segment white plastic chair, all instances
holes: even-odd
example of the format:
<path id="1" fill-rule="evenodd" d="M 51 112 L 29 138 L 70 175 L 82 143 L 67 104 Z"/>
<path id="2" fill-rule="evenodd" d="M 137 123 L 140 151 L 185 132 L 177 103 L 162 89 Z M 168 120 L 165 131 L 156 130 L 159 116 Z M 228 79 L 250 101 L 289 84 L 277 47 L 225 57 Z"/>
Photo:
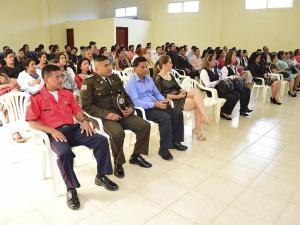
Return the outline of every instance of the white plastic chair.
<path id="1" fill-rule="evenodd" d="M 289 82 L 285 80 L 284 79 L 283 75 L 282 74 L 270 73 L 268 75 L 277 77 L 277 79 L 281 81 L 280 97 L 283 98 L 286 93 L 288 92 L 289 88 Z"/>
<path id="2" fill-rule="evenodd" d="M 141 114 L 143 119 L 150 123 L 151 127 L 151 136 L 154 136 L 158 134 L 158 124 L 154 123 L 153 121 L 147 120 L 146 113 L 145 115 L 145 110 L 141 107 L 139 107 L 135 106 L 135 109 L 139 111 L 140 111 Z"/>
<path id="3" fill-rule="evenodd" d="M 43 179 L 46 179 L 48 174 L 49 174 L 52 179 L 52 183 L 53 185 L 54 191 L 58 197 L 59 196 L 65 194 L 66 190 L 64 183 L 59 171 L 56 160 L 57 158 L 56 154 L 52 150 L 49 138 L 47 134 L 41 131 L 32 129 L 31 131 L 32 133 L 35 137 L 36 143 L 40 145 L 45 145 L 45 149 L 43 149 L 42 154 L 42 171 Z M 98 124 L 99 129 L 96 130 L 97 133 L 109 138 L 109 135 L 106 133 L 104 131 L 101 119 L 96 118 L 91 116 L 86 113 L 84 114 L 88 116 L 88 117 L 94 119 Z M 79 146 L 76 146 L 71 148 L 74 153 L 78 153 L 78 151 L 77 150 Z M 47 168 L 51 168 L 50 169 L 48 173 Z"/>
<path id="4" fill-rule="evenodd" d="M 226 99 L 218 97 L 217 90 L 213 88 L 208 88 L 202 85 L 197 81 L 189 77 L 185 77 L 181 84 L 181 87 L 186 90 L 188 91 L 194 89 L 198 89 L 209 92 L 211 93 L 211 97 L 206 96 L 204 99 L 204 105 L 207 107 L 211 107 L 214 117 L 214 121 L 219 124 L 220 118 L 221 107 L 223 106 L 226 101 Z"/>
<path id="5" fill-rule="evenodd" d="M 185 75 L 181 75 L 177 70 L 173 69 L 171 71 L 171 75 L 174 77 L 178 84 L 182 84 L 181 83 L 186 76 L 185 73 L 185 71 L 183 71 L 184 73 L 183 74 Z"/>
<path id="6" fill-rule="evenodd" d="M 125 68 L 123 71 L 123 75 L 129 77 L 130 77 L 134 74 L 134 70 L 133 67 L 127 67 L 129 68 Z"/>
<path id="7" fill-rule="evenodd" d="M 28 93 L 11 91 L 13 92 L 8 93 L 1 96 L 0 98 L 0 102 L 4 109 L 7 110 L 7 115 L 6 117 L 2 111 L 0 116 L 3 126 L 9 127 L 9 129 L 16 130 L 16 129 L 21 130 L 28 130 L 29 128 L 28 124 L 25 119 L 26 115 L 27 105 L 28 107 L 30 95 Z M 5 119 L 8 118 L 8 121 Z"/>
<path id="8" fill-rule="evenodd" d="M 253 77 L 257 80 L 260 80 L 261 82 L 261 84 L 257 84 L 255 81 L 252 87 L 250 100 L 251 99 L 252 101 L 253 97 L 253 96 L 256 90 L 256 99 L 258 98 L 259 90 L 262 89 L 262 98 L 264 105 L 266 102 L 267 96 L 268 96 L 271 90 L 271 87 L 265 84 L 265 80 L 263 78 Z"/>

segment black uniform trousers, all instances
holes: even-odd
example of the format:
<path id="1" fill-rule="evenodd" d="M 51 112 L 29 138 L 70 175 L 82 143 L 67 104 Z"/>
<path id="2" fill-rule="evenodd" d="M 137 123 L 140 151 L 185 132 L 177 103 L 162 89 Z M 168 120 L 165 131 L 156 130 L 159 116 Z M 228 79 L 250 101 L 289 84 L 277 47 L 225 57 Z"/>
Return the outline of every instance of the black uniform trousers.
<path id="1" fill-rule="evenodd" d="M 246 111 L 248 107 L 249 101 L 250 103 L 250 98 L 251 92 L 250 88 L 246 87 L 245 87 L 241 90 L 234 90 L 240 94 L 240 112 L 246 112 Z"/>
<path id="2" fill-rule="evenodd" d="M 181 110 L 179 109 L 168 107 L 169 108 L 163 110 L 155 108 L 150 109 L 146 109 L 145 111 L 147 119 L 152 121 L 156 123 L 158 123 L 159 127 L 160 135 L 160 148 L 163 149 L 169 149 L 173 147 L 174 143 L 181 142 L 183 142 L 184 138 L 184 127 L 183 114 Z"/>
<path id="3" fill-rule="evenodd" d="M 225 94 L 220 94 L 218 91 L 218 95 L 221 99 L 222 98 L 226 99 L 226 101 L 222 107 L 221 109 L 221 113 L 224 113 L 228 115 L 232 115 L 231 114 L 235 106 L 240 99 L 240 94 L 238 92 L 232 91 L 234 92 L 229 92 Z"/>
<path id="4" fill-rule="evenodd" d="M 136 141 L 133 153 L 136 154 L 142 154 L 147 155 L 149 151 L 149 143 L 151 126 L 148 122 L 139 117 L 131 114 L 128 118 L 123 118 L 119 121 L 103 120 L 104 131 L 109 134 L 113 158 L 114 158 L 114 163 L 118 165 L 122 165 L 126 162 L 123 147 L 125 135 L 124 130 L 129 130 L 133 131 L 136 135 Z"/>
<path id="5" fill-rule="evenodd" d="M 79 124 L 72 125 L 68 125 L 57 128 L 56 129 L 63 133 L 68 141 L 66 142 L 57 141 L 49 134 L 50 142 L 53 151 L 57 154 L 57 163 L 64 181 L 68 189 L 69 188 L 76 188 L 80 187 L 80 184 L 73 169 L 73 159 L 75 158 L 75 154 L 72 152 L 71 147 L 82 145 L 86 146 L 91 149 L 93 149 L 93 153 L 95 158 L 97 162 L 97 175 L 108 175 L 112 174 L 112 168 L 110 155 L 108 142 L 107 138 L 99 134 L 95 134 L 91 136 L 87 136 L 85 132 L 81 134 L 81 129 Z"/>

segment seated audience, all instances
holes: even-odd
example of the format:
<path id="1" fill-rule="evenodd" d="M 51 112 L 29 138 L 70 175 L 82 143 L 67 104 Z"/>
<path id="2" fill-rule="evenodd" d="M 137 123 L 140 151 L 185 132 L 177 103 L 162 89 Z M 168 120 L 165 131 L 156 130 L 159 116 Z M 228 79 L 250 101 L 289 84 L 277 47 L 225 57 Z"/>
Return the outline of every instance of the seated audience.
<path id="1" fill-rule="evenodd" d="M 83 81 L 88 78 L 94 75 L 90 72 L 90 60 L 86 58 L 83 58 L 79 60 L 77 66 L 77 73 L 74 80 L 75 80 L 77 87 L 80 90 L 82 86 Z"/>
<path id="2" fill-rule="evenodd" d="M 300 49 L 296 49 L 294 52 L 294 57 L 297 63 L 300 64 Z"/>
<path id="3" fill-rule="evenodd" d="M 199 48 L 195 47 L 192 50 L 192 55 L 188 60 L 190 64 L 191 64 L 193 68 L 197 70 L 201 70 L 202 66 L 202 60 L 200 56 L 200 52 Z"/>
<path id="4" fill-rule="evenodd" d="M 30 98 L 31 103 L 28 107 L 26 115 L 26 119 L 31 127 L 34 129 L 42 131 L 48 134 L 53 151 L 57 154 L 57 163 L 66 186 L 67 190 L 67 204 L 69 208 L 74 210 L 80 208 L 80 202 L 78 198 L 76 188 L 80 188 L 80 184 L 75 174 L 73 167 L 73 160 L 75 155 L 70 148 L 79 145 L 84 145 L 93 150 L 97 163 L 97 173 L 95 179 L 95 184 L 111 191 L 117 191 L 118 185 L 105 176 L 112 174 L 112 169 L 108 141 L 104 136 L 97 134 L 90 124 L 85 118 L 79 106 L 76 102 L 71 92 L 62 88 L 63 78 L 61 69 L 54 65 L 48 65 L 42 69 L 42 75 L 46 86 L 37 94 Z M 80 122 L 75 125 L 73 117 Z"/>
<path id="5" fill-rule="evenodd" d="M 43 68 L 47 65 L 48 61 L 47 63 L 47 53 L 43 52 L 42 52 L 40 53 L 39 53 L 37 57 L 38 59 L 38 64 L 36 66 L 36 71 L 41 77 L 41 72 Z"/>
<path id="6" fill-rule="evenodd" d="M 67 60 L 65 55 L 66 54 L 61 52 L 55 56 L 54 64 L 55 62 L 59 68 L 63 71 L 63 88 L 70 90 L 74 95 L 78 97 L 80 96 L 80 92 L 77 87 L 75 80 L 74 82 L 75 75 L 72 69 L 68 67 L 67 66 Z"/>
<path id="7" fill-rule="evenodd" d="M 156 47 L 156 53 L 152 56 L 152 60 L 154 64 L 155 63 L 159 60 L 160 56 L 164 55 L 163 54 L 163 50 L 161 46 L 157 46 L 159 47 Z"/>
<path id="8" fill-rule="evenodd" d="M 75 47 L 73 47 L 71 51 L 69 56 L 69 60 L 70 60 L 75 64 L 77 64 L 78 60 L 78 56 L 77 55 L 78 49 Z"/>
<path id="9" fill-rule="evenodd" d="M 270 55 L 271 59 L 270 70 L 272 73 L 281 74 L 283 75 L 283 79 L 289 82 L 289 88 L 288 95 L 292 97 L 296 97 L 297 96 L 295 91 L 294 90 L 294 86 L 295 80 L 291 75 L 291 73 L 289 73 L 278 65 L 278 61 L 277 52 L 276 54 L 275 52 Z"/>
<path id="10" fill-rule="evenodd" d="M 234 88 L 236 92 L 240 93 L 240 115 L 243 116 L 249 116 L 248 112 L 249 113 L 253 111 L 248 108 L 249 101 L 250 103 L 250 97 L 251 91 L 247 86 L 246 88 L 246 84 L 244 80 L 240 75 L 237 70 L 237 67 L 235 66 L 236 62 L 236 55 L 235 51 L 231 50 L 226 56 L 223 68 L 221 70 L 222 76 L 222 80 L 231 79 L 235 82 Z"/>
<path id="11" fill-rule="evenodd" d="M 20 91 L 20 87 L 16 80 L 14 79 L 10 79 L 6 74 L 2 73 L 0 73 L 0 96 L 10 92 L 13 91 Z M 19 131 L 18 133 L 19 127 L 15 126 L 11 126 L 9 130 L 9 131 L 12 135 L 13 140 L 18 143 L 23 143 L 27 140 L 20 135 Z M 0 112 L 1 110 L 6 120 L 9 121 L 8 112 L 6 108 L 2 105 L 0 103 Z"/>
<path id="12" fill-rule="evenodd" d="M 193 79 L 195 79 L 196 76 L 199 77 L 199 71 L 194 68 L 193 67 L 189 62 L 186 57 L 185 55 L 185 51 L 183 47 L 179 47 L 178 50 L 178 55 L 175 59 L 174 63 L 174 67 L 177 69 L 185 71 L 186 75 L 192 78 Z"/>
<path id="13" fill-rule="evenodd" d="M 126 57 L 130 63 L 132 61 L 134 54 L 134 45 L 129 45 L 129 46 L 126 52 Z"/>
<path id="14" fill-rule="evenodd" d="M 201 141 L 205 141 L 206 139 L 202 131 L 202 123 L 208 123 L 208 118 L 206 113 L 202 95 L 198 89 L 194 89 L 189 91 L 182 89 L 173 76 L 170 74 L 173 66 L 170 57 L 166 55 L 167 56 L 161 56 L 158 62 L 156 63 L 154 81 L 158 89 L 163 96 L 167 99 L 173 101 L 174 107 L 179 109 L 182 111 L 194 111 L 195 122 L 195 126 L 192 130 L 193 138 L 195 134 L 197 139 Z"/>
<path id="15" fill-rule="evenodd" d="M 153 72 L 154 64 L 151 57 L 151 52 L 149 48 L 144 48 L 143 50 L 142 48 L 141 55 L 141 56 L 146 58 L 147 59 L 149 72 L 150 77 L 153 77 Z"/>
<path id="16" fill-rule="evenodd" d="M 171 43 L 168 47 L 167 45 L 167 56 L 168 54 L 171 58 L 171 60 L 174 64 L 178 56 L 177 53 L 177 49 L 175 43 Z"/>
<path id="17" fill-rule="evenodd" d="M 223 68 L 225 60 L 225 53 L 223 49 L 219 49 L 216 53 L 216 59 L 218 63 L 218 69 L 222 70 L 221 69 Z"/>
<path id="18" fill-rule="evenodd" d="M 20 72 L 24 71 L 23 70 L 22 66 L 18 65 L 19 64 L 15 65 L 14 58 L 14 54 L 12 50 L 11 49 L 7 49 L 4 53 L 4 59 L 6 63 L 6 65 L 0 68 L 0 72 L 6 74 L 9 78 L 13 79 L 17 79 Z"/>
<path id="19" fill-rule="evenodd" d="M 115 69 L 119 71 L 122 71 L 127 68 L 131 66 L 130 62 L 128 60 L 125 55 L 125 51 L 124 50 L 120 48 L 117 52 L 115 58 Z"/>
<path id="20" fill-rule="evenodd" d="M 286 58 L 286 53 L 285 55 L 284 51 L 280 51 L 277 53 L 277 57 L 278 59 L 277 64 L 278 66 L 289 74 L 289 76 L 295 80 L 294 85 L 294 86 L 293 90 L 297 91 L 299 90 L 298 87 L 300 80 L 300 74 L 296 71 L 292 69 L 291 65 L 289 65 Z"/>
<path id="21" fill-rule="evenodd" d="M 142 45 L 140 44 L 139 43 L 136 47 L 135 53 L 131 61 L 131 64 L 133 64 L 133 62 L 135 59 L 136 58 L 140 56 L 141 56 L 142 49 Z"/>
<path id="22" fill-rule="evenodd" d="M 124 130 L 127 129 L 132 130 L 136 135 L 136 142 L 133 153 L 130 158 L 129 162 L 132 164 L 136 164 L 142 167 L 148 168 L 153 166 L 143 158 L 141 154 L 147 155 L 149 150 L 150 124 L 141 118 L 134 115 L 134 107 L 130 98 L 124 89 L 123 84 L 118 75 L 112 74 L 112 67 L 107 57 L 105 56 L 98 56 L 95 60 L 95 66 L 96 70 L 94 76 L 91 77 L 85 80 L 81 90 L 81 101 L 83 110 L 94 117 L 101 118 L 103 123 L 104 129 L 110 136 L 112 152 L 114 160 L 114 175 L 119 178 L 121 178 L 125 176 L 124 170 L 122 166 L 125 162 L 125 158 L 123 149 L 123 145 L 125 136 Z"/>
<path id="23" fill-rule="evenodd" d="M 24 60 L 24 65 L 26 69 L 20 73 L 17 79 L 18 84 L 20 85 L 20 90 L 27 93 L 32 94 L 36 94 L 44 85 L 44 83 L 41 75 L 39 75 L 36 71 L 35 60 L 31 58 L 27 58 L 25 59 Z"/>
<path id="24" fill-rule="evenodd" d="M 168 100 L 163 97 L 155 85 L 153 80 L 148 74 L 148 66 L 147 59 L 143 57 L 139 57 L 134 60 L 133 66 L 135 73 L 127 83 L 126 86 L 126 90 L 128 94 L 131 98 L 135 106 L 144 108 L 147 119 L 159 124 L 160 138 L 160 144 L 159 155 L 165 160 L 169 160 L 174 159 L 169 150 L 173 148 L 184 152 L 188 148 L 180 143 L 184 140 L 184 131 L 183 114 L 181 110 L 171 108 Z"/>
<path id="25" fill-rule="evenodd" d="M 272 91 L 272 95 L 270 98 L 271 103 L 279 105 L 281 105 L 279 98 L 280 94 L 281 81 L 279 80 L 275 77 L 268 75 L 268 74 L 265 67 L 260 63 L 261 61 L 261 54 L 254 52 L 251 56 L 249 60 L 249 68 L 255 82 L 261 84 L 261 80 L 255 79 L 256 77 L 261 78 L 263 78 L 265 80 L 265 84 L 271 86 Z"/>
<path id="26" fill-rule="evenodd" d="M 221 118 L 228 120 L 232 120 L 231 115 L 234 108 L 237 103 L 240 99 L 240 94 L 232 90 L 225 93 L 221 92 L 218 87 L 218 84 L 220 80 L 220 76 L 214 67 L 215 67 L 215 56 L 211 54 L 206 56 L 203 61 L 203 68 L 200 73 L 200 79 L 204 86 L 212 88 L 216 88 L 218 95 L 219 98 L 224 98 L 227 100 L 221 108 L 221 115 L 220 113 Z M 209 91 L 207 94 L 210 95 Z M 221 51 L 223 51 L 222 48 Z"/>

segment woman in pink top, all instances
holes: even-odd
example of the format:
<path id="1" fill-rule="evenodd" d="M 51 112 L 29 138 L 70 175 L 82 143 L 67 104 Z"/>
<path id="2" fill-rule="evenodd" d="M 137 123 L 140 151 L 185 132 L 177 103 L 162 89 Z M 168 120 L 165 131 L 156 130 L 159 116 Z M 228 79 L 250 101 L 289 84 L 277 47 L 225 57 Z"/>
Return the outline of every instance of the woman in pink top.
<path id="1" fill-rule="evenodd" d="M 300 64 L 300 49 L 296 49 L 294 52 L 294 57 L 296 61 L 296 62 Z"/>

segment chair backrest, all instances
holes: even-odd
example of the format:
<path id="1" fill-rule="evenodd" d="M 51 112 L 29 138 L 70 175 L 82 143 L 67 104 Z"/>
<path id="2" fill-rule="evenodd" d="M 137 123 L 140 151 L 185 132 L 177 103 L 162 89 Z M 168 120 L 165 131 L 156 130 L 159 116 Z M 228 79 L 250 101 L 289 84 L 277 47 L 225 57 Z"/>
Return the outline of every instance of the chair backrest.
<path id="1" fill-rule="evenodd" d="M 184 78 L 181 84 L 181 87 L 185 90 L 189 91 L 193 89 L 202 89 L 201 86 L 201 84 L 195 80 L 187 76 L 187 77 Z"/>
<path id="2" fill-rule="evenodd" d="M 126 76 L 131 77 L 134 73 L 134 71 L 133 67 L 129 67 L 127 68 L 126 68 L 123 70 L 123 74 Z"/>
<path id="3" fill-rule="evenodd" d="M 12 91 L 12 92 L 6 94 L 2 96 L 1 97 L 1 102 L 8 113 L 9 122 L 24 121 L 25 121 L 27 107 L 29 103 L 29 100 L 30 96 L 28 93 L 20 92 L 16 92 Z"/>
<path id="4" fill-rule="evenodd" d="M 112 70 L 112 73 L 118 75 L 120 77 L 124 76 L 123 75 L 121 71 L 116 70 Z"/>
<path id="5" fill-rule="evenodd" d="M 179 84 L 181 84 L 185 77 L 188 77 L 184 75 L 182 75 L 177 71 L 174 69 L 172 69 L 171 72 L 171 74 L 175 79 L 178 83 Z"/>

